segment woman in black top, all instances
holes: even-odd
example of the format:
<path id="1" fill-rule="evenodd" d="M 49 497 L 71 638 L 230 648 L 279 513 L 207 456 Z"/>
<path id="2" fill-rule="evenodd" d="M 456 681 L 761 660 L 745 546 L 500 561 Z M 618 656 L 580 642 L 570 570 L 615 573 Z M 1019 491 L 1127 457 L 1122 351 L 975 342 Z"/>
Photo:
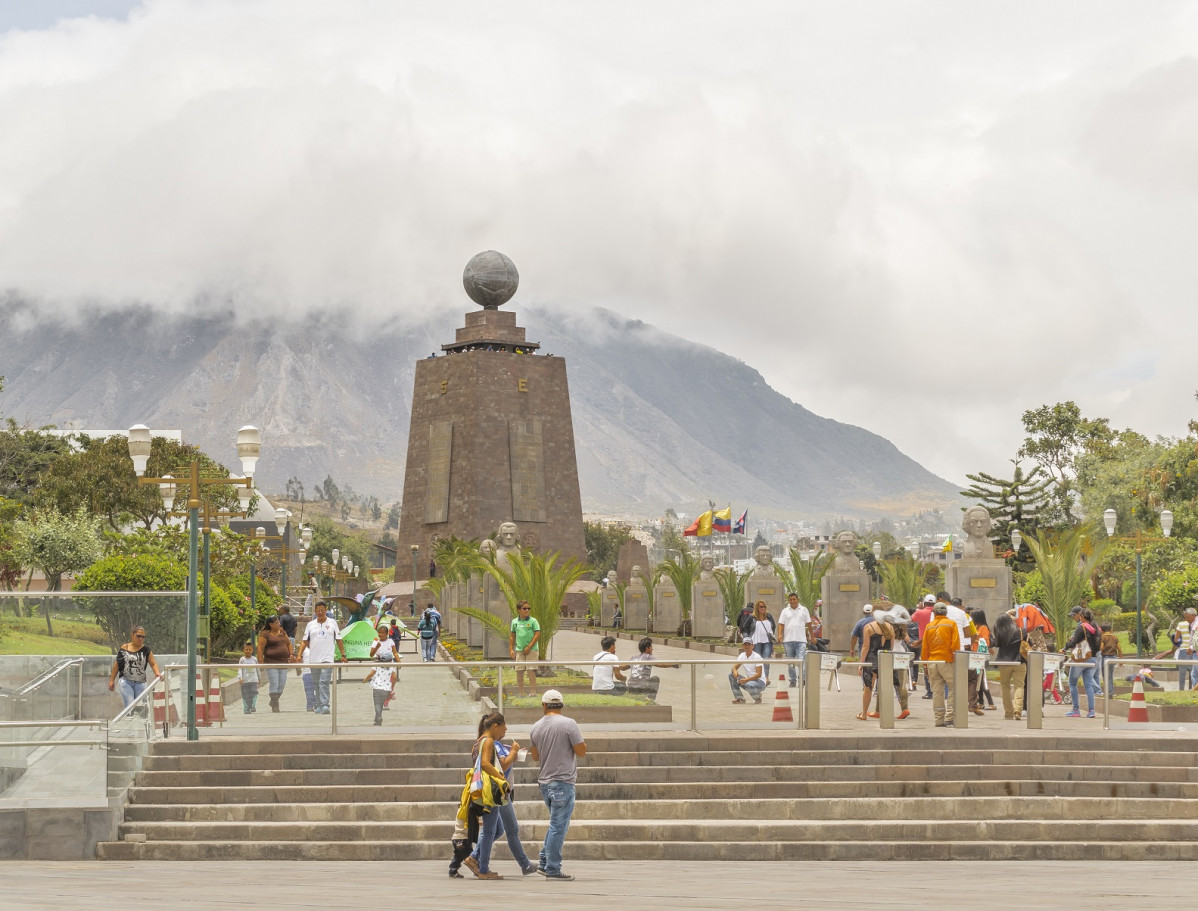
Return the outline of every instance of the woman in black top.
<path id="1" fill-rule="evenodd" d="M 1010 613 L 999 614 L 995 622 L 993 636 L 993 646 L 996 651 L 996 659 L 1000 664 L 999 671 L 1001 692 L 1004 709 L 1005 720 L 1021 720 L 1024 702 L 1026 676 L 1027 668 L 1025 659 L 1021 656 L 1021 645 L 1027 635 L 1019 629 Z M 1016 664 L 1003 664 L 1006 662 L 1016 662 Z"/>
<path id="2" fill-rule="evenodd" d="M 151 651 L 145 643 L 145 627 L 137 626 L 132 630 L 130 642 L 121 645 L 113 664 L 108 687 L 110 691 L 114 690 L 119 679 L 120 695 L 126 708 L 140 696 L 147 686 L 147 668 L 151 668 L 156 677 L 161 677 L 161 672 Z"/>

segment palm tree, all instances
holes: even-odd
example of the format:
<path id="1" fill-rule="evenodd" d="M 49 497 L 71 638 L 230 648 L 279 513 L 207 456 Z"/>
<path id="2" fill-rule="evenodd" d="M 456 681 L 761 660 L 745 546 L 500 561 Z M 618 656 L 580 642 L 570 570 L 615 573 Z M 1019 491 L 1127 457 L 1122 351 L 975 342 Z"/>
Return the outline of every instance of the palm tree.
<path id="1" fill-rule="evenodd" d="M 561 553 L 557 551 L 544 555 L 524 551 L 518 556 L 510 557 L 506 569 L 480 556 L 475 566 L 493 577 L 508 602 L 510 614 L 506 621 L 486 611 L 475 608 L 458 608 L 462 614 L 477 620 L 505 639 L 509 636 L 511 618 L 515 617 L 515 605 L 520 601 L 529 601 L 531 616 L 538 621 L 541 633 L 538 645 L 540 661 L 545 659 L 549 642 L 560 628 L 562 600 L 569 587 L 591 568 L 572 558 L 560 566 L 556 565 Z"/>
<path id="2" fill-rule="evenodd" d="M 804 560 L 795 548 L 788 551 L 793 571 L 790 581 L 791 590 L 797 594 L 801 604 L 812 608 L 822 596 L 821 585 L 823 577 L 832 563 L 833 554 L 819 554 L 808 560 Z"/>
<path id="3" fill-rule="evenodd" d="M 642 569 L 637 574 L 645 586 L 647 603 L 646 630 L 651 623 L 654 614 L 656 589 L 659 578 L 657 569 L 646 570 Z M 627 614 L 625 614 L 625 627 L 627 628 L 628 621 Z"/>
<path id="4" fill-rule="evenodd" d="M 1054 542 L 1042 531 L 1037 532 L 1035 539 L 1027 538 L 1025 542 L 1031 551 L 1042 577 L 1044 588 L 1042 607 L 1056 627 L 1056 644 L 1058 649 L 1063 647 L 1069 634 L 1069 612 L 1073 606 L 1078 605 L 1092 592 L 1091 580 L 1108 542 L 1106 536 L 1094 527 L 1082 525 L 1062 532 Z"/>
<path id="5" fill-rule="evenodd" d="M 751 570 L 739 573 L 730 567 L 715 569 L 713 573 L 715 577 L 724 601 L 726 623 L 733 623 L 746 602 L 747 592 L 746 582 Z"/>
<path id="6" fill-rule="evenodd" d="M 691 616 L 693 601 L 693 585 L 698 580 L 701 570 L 701 559 L 687 551 L 682 551 L 679 557 L 670 557 L 659 566 L 659 570 L 665 573 L 673 583 L 677 590 L 683 619 L 688 620 Z"/>
<path id="7" fill-rule="evenodd" d="M 477 569 L 480 556 L 478 540 L 466 540 L 453 536 L 436 541 L 433 551 L 433 559 L 441 571 L 441 576 L 450 583 L 466 581 Z"/>
<path id="8" fill-rule="evenodd" d="M 885 595 L 893 603 L 903 605 L 911 611 L 915 609 L 924 590 L 922 565 L 908 556 L 879 563 L 878 567 Z"/>

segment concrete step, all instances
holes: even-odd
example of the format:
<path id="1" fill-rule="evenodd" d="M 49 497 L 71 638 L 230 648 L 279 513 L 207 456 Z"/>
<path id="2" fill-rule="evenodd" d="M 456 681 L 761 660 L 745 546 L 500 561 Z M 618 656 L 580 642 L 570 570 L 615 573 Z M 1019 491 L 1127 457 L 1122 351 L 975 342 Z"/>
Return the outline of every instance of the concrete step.
<path id="1" fill-rule="evenodd" d="M 453 755 L 424 752 L 352 754 L 328 753 L 218 754 L 153 756 L 144 762 L 147 772 L 194 771 L 353 769 L 463 769 L 470 745 Z M 881 749 L 847 753 L 843 750 L 768 750 L 752 752 L 754 766 L 785 765 L 795 767 L 959 764 L 1024 765 L 1071 765 L 1078 755 L 1074 749 L 1024 749 L 966 749 L 951 751 L 927 749 Z M 599 752 L 588 755 L 585 765 L 591 768 L 612 768 L 674 766 L 717 767 L 735 763 L 736 756 L 694 750 Z M 1170 767 L 1198 765 L 1198 755 L 1186 752 L 1130 753 L 1108 750 L 1086 753 L 1088 765 Z"/>
<path id="2" fill-rule="evenodd" d="M 772 798 L 872 798 L 882 800 L 917 797 L 1023 797 L 1040 796 L 1129 798 L 1154 801 L 1198 798 L 1198 782 L 1019 781 L 946 779 L 933 781 L 888 782 L 868 781 L 756 782 L 749 786 L 739 782 L 706 782 L 702 788 L 703 799 Z M 149 788 L 140 785 L 129 790 L 132 805 L 161 804 L 276 804 L 374 803 L 427 801 L 456 805 L 462 785 L 418 785 L 370 786 L 270 786 L 233 788 L 205 787 Z M 690 782 L 660 783 L 638 786 L 623 782 L 610 784 L 590 783 L 578 785 L 578 800 L 619 801 L 638 799 L 695 800 L 696 786 Z M 535 794 L 534 785 L 516 785 L 516 797 L 521 799 L 526 789 Z"/>
<path id="3" fill-rule="evenodd" d="M 738 842 L 662 841 L 585 841 L 567 838 L 564 855 L 566 868 L 571 860 L 643 860 L 810 861 L 1021 860 L 1189 861 L 1194 857 L 1194 842 L 1173 840 L 1147 842 L 1123 839 L 1107 842 L 1085 838 L 1075 841 L 1043 842 L 985 840 L 952 842 L 862 841 L 782 841 Z M 98 844 L 99 860 L 200 861 L 204 860 L 347 861 L 395 861 L 397 846 L 392 842 L 290 842 L 224 843 L 192 841 L 135 843 L 122 841 Z M 405 860 L 449 860 L 451 852 L 445 838 L 404 844 L 402 850 Z M 507 846 L 497 843 L 492 859 L 499 864 L 497 872 L 509 878 L 520 878 L 514 866 L 508 866 Z"/>
<path id="4" fill-rule="evenodd" d="M 1089 838 L 1097 842 L 1131 839 L 1142 841 L 1198 841 L 1198 821 L 1037 819 L 971 820 L 966 819 L 834 820 L 705 820 L 615 819 L 594 820 L 574 818 L 569 832 L 580 841 L 606 841 L 610 842 L 699 840 L 711 843 L 841 841 L 957 842 L 962 841 L 1077 841 Z M 453 827 L 452 820 L 299 823 L 277 822 L 140 823 L 121 826 L 121 835 L 145 834 L 148 841 L 275 842 L 314 842 L 324 844 L 390 841 L 395 844 L 448 839 Z M 521 839 L 531 843 L 543 842 L 548 824 L 546 820 L 520 820 Z"/>
<path id="5" fill-rule="evenodd" d="M 777 751 L 831 751 L 845 755 L 873 750 L 895 750 L 902 731 L 853 734 L 790 731 L 773 733 L 750 731 L 707 735 L 682 732 L 639 734 L 607 734 L 585 731 L 589 747 L 597 754 L 682 752 L 717 753 Z M 288 755 L 315 753 L 338 755 L 368 755 L 418 752 L 455 757 L 468 754 L 473 737 L 432 737 L 382 734 L 368 737 L 341 736 L 287 737 L 215 737 L 193 742 L 177 737 L 154 744 L 153 756 Z M 1020 729 L 1009 734 L 968 730 L 936 736 L 933 748 L 938 752 L 953 752 L 964 749 L 993 750 L 1057 750 L 1075 755 L 1102 752 L 1133 754 L 1176 753 L 1193 758 L 1198 754 L 1193 741 L 1153 732 L 1045 735 Z M 526 739 L 518 732 L 512 731 L 516 739 Z"/>
<path id="6" fill-rule="evenodd" d="M 1145 781 L 1172 782 L 1198 781 L 1198 767 L 1144 767 L 1139 765 L 1045 764 L 1023 764 L 1001 765 L 954 763 L 949 764 L 851 765 L 800 768 L 784 765 L 666 766 L 636 766 L 620 767 L 579 765 L 578 783 L 616 783 L 696 782 L 705 784 L 724 781 L 755 782 L 812 780 L 831 781 L 880 781 L 903 782 L 953 779 L 1049 781 L 1071 781 L 1078 780 L 1124 782 Z M 371 768 L 325 769 L 253 769 L 232 771 L 142 772 L 138 777 L 139 787 L 244 787 L 277 786 L 303 789 L 310 786 L 420 784 L 463 784 L 465 768 L 450 769 L 395 769 Z M 515 775 L 517 782 L 534 774 L 521 768 Z M 745 757 L 754 763 L 757 757 Z"/>
<path id="7" fill-rule="evenodd" d="M 1149 801 L 1139 798 L 1083 797 L 968 797 L 936 798 L 914 797 L 899 801 L 864 798 L 755 799 L 751 798 L 704 799 L 699 807 L 694 800 L 578 800 L 573 820 L 623 819 L 629 817 L 643 819 L 859 820 L 864 819 L 979 819 L 1194 820 L 1198 819 L 1198 799 Z M 444 801 L 416 802 L 332 803 L 131 805 L 126 808 L 124 826 L 130 831 L 140 831 L 137 825 L 153 823 L 259 822 L 292 823 L 400 822 L 444 819 L 450 804 Z M 518 800 L 515 805 L 520 821 L 548 820 L 548 810 L 541 800 Z"/>

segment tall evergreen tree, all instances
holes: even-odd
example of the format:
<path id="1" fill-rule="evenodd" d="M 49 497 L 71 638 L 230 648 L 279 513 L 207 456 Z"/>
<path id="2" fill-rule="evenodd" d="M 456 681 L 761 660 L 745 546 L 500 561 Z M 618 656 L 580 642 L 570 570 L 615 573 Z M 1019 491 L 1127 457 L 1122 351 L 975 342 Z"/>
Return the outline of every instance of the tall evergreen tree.
<path id="1" fill-rule="evenodd" d="M 1013 478 L 1001 479 L 985 473 L 967 474 L 967 478 L 974 483 L 968 489 L 961 491 L 961 495 L 985 507 L 989 512 L 994 524 L 992 536 L 1000 553 L 1011 550 L 1011 531 L 1018 527 L 1025 540 L 1035 535 L 1040 528 L 1042 513 L 1051 506 L 1051 491 L 1055 480 L 1039 464 L 1025 475 L 1018 459 L 1014 459 Z"/>

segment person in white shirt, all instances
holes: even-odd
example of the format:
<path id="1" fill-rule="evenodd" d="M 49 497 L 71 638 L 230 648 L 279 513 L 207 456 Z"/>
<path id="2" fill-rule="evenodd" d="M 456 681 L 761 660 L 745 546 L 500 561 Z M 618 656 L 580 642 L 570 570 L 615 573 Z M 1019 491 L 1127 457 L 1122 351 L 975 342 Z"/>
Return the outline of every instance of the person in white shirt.
<path id="1" fill-rule="evenodd" d="M 327 615 L 327 603 L 319 600 L 315 607 L 315 618 L 307 624 L 301 642 L 308 647 L 308 663 L 318 665 L 333 665 L 335 657 L 335 650 L 339 649 L 341 660 L 347 659 L 342 637 L 338 623 Z M 333 671 L 331 667 L 315 669 L 312 674 L 316 701 L 315 714 L 330 714 L 330 694 Z"/>
<path id="2" fill-rule="evenodd" d="M 764 666 L 762 657 L 755 652 L 752 640 L 746 636 L 742 643 L 742 651 L 729 675 L 729 681 L 734 695 L 733 704 L 743 704 L 745 701 L 742 689 L 747 691 L 756 704 L 762 702 L 761 694 L 766 686 L 763 678 Z"/>
<path id="3" fill-rule="evenodd" d="M 608 635 L 601 640 L 601 652 L 594 656 L 592 660 L 603 663 L 594 665 L 592 691 L 615 695 L 619 695 L 627 692 L 626 679 L 621 671 L 627 667 L 621 664 L 615 654 L 616 639 Z"/>
<path id="4" fill-rule="evenodd" d="M 243 714 L 255 713 L 259 687 L 258 663 L 253 651 L 252 643 L 245 643 L 243 650 L 243 656 L 239 661 L 238 675 L 241 689 L 241 695 L 243 703 Z"/>
<path id="5" fill-rule="evenodd" d="M 788 605 L 782 611 L 779 617 L 778 636 L 783 643 L 785 658 L 803 660 L 807 651 L 807 644 L 811 636 L 811 618 L 808 609 L 799 603 L 797 593 L 791 591 L 788 595 Z M 789 686 L 793 689 L 797 684 L 798 673 L 800 665 L 792 664 L 788 666 L 789 678 Z"/>

